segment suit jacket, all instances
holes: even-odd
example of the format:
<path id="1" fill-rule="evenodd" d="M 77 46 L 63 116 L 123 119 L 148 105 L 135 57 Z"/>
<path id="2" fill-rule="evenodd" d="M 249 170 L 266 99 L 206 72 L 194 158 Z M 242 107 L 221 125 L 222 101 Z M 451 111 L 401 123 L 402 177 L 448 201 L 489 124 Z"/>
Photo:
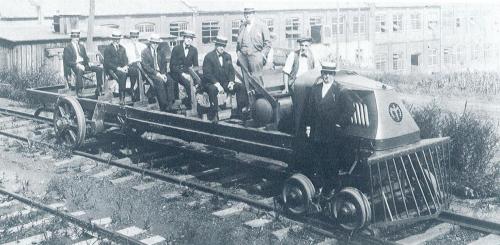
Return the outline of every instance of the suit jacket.
<path id="1" fill-rule="evenodd" d="M 75 67 L 77 63 L 76 61 L 77 59 L 77 52 L 72 43 L 69 44 L 69 45 L 65 47 L 63 53 L 63 57 L 64 75 L 67 76 L 71 75 L 71 68 Z M 77 44 L 79 45 L 80 55 L 81 56 L 83 60 L 82 64 L 88 69 L 89 67 L 89 59 L 86 52 L 85 46 L 81 44 Z"/>
<path id="2" fill-rule="evenodd" d="M 322 98 L 322 92 L 323 82 L 313 85 L 310 92 L 304 118 L 306 126 L 310 126 L 311 128 L 310 136 L 314 142 L 335 142 L 341 134 L 341 128 L 347 126 L 350 122 L 350 118 L 354 112 L 353 101 L 347 90 L 336 83 L 331 86 L 324 98 Z M 340 128 L 336 126 L 338 124 Z"/>
<path id="3" fill-rule="evenodd" d="M 240 27 L 239 34 L 237 40 L 237 51 L 241 51 L 243 39 L 243 36 L 247 34 L 250 35 L 250 39 L 252 44 L 252 49 L 263 53 L 266 58 L 271 48 L 271 44 L 270 33 L 268 28 L 266 24 L 256 18 L 253 23 L 249 33 L 246 33 L 246 24 L 242 24 Z"/>
<path id="4" fill-rule="evenodd" d="M 189 52 L 188 52 L 187 56 L 185 56 L 183 43 L 180 44 L 175 46 L 172 51 L 171 55 L 170 66 L 170 70 L 174 75 L 178 75 L 182 73 L 188 73 L 188 68 L 193 67 L 197 67 L 198 65 L 198 52 L 196 48 L 191 45 L 189 48 Z"/>
<path id="5" fill-rule="evenodd" d="M 155 69 L 154 63 L 154 59 L 153 55 L 151 51 L 151 47 L 149 44 L 148 47 L 142 51 L 141 56 L 141 64 L 144 71 L 147 75 L 151 77 L 156 76 L 159 72 L 160 74 L 160 70 Z M 157 54 L 157 60 L 159 67 L 160 65 L 160 57 L 158 49 L 156 50 Z"/>
<path id="6" fill-rule="evenodd" d="M 204 58 L 203 65 L 203 77 L 206 82 L 214 84 L 218 82 L 226 89 L 229 81 L 235 81 L 235 71 L 232 62 L 231 56 L 226 51 L 222 55 L 223 62 L 221 67 L 221 63 L 220 65 L 218 54 L 216 50 L 214 50 L 206 54 Z"/>
<path id="7" fill-rule="evenodd" d="M 165 74 L 168 72 L 168 65 L 170 61 L 171 57 L 171 51 L 170 46 L 168 42 L 161 42 L 158 47 L 159 65 L 160 69 L 160 73 Z"/>
<path id="8" fill-rule="evenodd" d="M 120 67 L 128 65 L 128 60 L 125 49 L 122 45 L 118 45 L 118 50 L 112 45 L 114 44 L 109 44 L 104 51 L 104 68 L 106 71 L 111 70 L 116 73 L 117 67 Z"/>

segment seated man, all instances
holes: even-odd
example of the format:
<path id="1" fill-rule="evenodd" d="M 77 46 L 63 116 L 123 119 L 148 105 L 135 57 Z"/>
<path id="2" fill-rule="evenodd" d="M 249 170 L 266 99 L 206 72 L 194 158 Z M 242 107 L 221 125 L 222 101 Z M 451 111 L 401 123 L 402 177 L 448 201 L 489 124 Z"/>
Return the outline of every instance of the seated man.
<path id="1" fill-rule="evenodd" d="M 133 29 L 130 33 L 130 42 L 126 43 L 125 48 L 129 64 L 128 65 L 128 75 L 130 79 L 130 89 L 132 97 L 132 101 L 138 101 L 139 97 L 138 86 L 136 89 L 136 85 L 139 79 L 139 67 L 141 60 L 141 53 L 147 46 L 138 40 L 139 36 L 139 31 Z"/>
<path id="2" fill-rule="evenodd" d="M 184 99 L 183 102 L 187 109 L 190 110 L 192 101 L 191 92 L 191 88 L 190 84 L 192 80 L 194 85 L 198 82 L 190 75 L 189 68 L 196 67 L 198 66 L 198 52 L 196 48 L 192 44 L 195 34 L 190 31 L 184 31 L 182 34 L 183 38 L 183 42 L 173 48 L 171 55 L 170 68 L 171 75 L 175 82 L 180 83 L 185 89 L 188 97 Z M 178 94 L 176 91 L 176 98 L 178 98 Z M 177 87 L 177 84 L 174 84 L 174 87 Z"/>
<path id="3" fill-rule="evenodd" d="M 155 34 L 151 34 L 147 48 L 142 51 L 141 58 L 141 64 L 144 71 L 147 76 L 151 78 L 156 95 L 161 111 L 169 111 L 174 99 L 173 96 L 173 92 L 172 81 L 168 79 L 167 75 L 160 72 L 160 60 L 158 46 L 161 41 L 159 35 Z"/>
<path id="4" fill-rule="evenodd" d="M 112 43 L 108 45 L 104 51 L 104 69 L 106 73 L 114 79 L 116 79 L 119 86 L 119 96 L 121 105 L 125 104 L 125 94 L 126 82 L 128 71 L 128 60 L 125 48 L 119 43 L 121 38 L 121 33 L 117 30 L 112 32 Z"/>
<path id="5" fill-rule="evenodd" d="M 73 30 L 70 35 L 71 39 L 71 43 L 64 48 L 63 55 L 64 76 L 69 82 L 71 75 L 72 71 L 76 76 L 76 92 L 78 97 L 83 89 L 83 73 L 86 71 L 91 71 L 96 73 L 97 83 L 97 87 L 95 92 L 97 96 L 101 93 L 102 89 L 103 79 L 103 71 L 101 67 L 97 66 L 90 66 L 89 61 L 85 47 L 79 43 L 80 34 L 80 30 Z"/>
<path id="6" fill-rule="evenodd" d="M 248 104 L 245 87 L 240 83 L 235 83 L 235 71 L 232 62 L 231 55 L 224 51 L 228 41 L 227 41 L 226 37 L 218 36 L 215 41 L 215 49 L 207 54 L 204 58 L 203 65 L 203 87 L 208 93 L 210 104 L 210 111 L 208 115 L 209 120 L 213 121 L 217 121 L 218 117 L 217 113 L 218 109 L 218 101 L 217 97 L 218 93 L 224 91 L 229 94 L 236 94 L 237 102 L 237 116 L 241 115 L 242 108 Z"/>

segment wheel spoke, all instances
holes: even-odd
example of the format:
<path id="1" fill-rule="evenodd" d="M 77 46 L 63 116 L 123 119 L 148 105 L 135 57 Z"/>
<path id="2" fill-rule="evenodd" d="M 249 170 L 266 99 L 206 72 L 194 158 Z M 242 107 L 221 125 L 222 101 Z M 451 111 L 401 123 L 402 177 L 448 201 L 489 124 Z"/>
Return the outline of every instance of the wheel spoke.
<path id="1" fill-rule="evenodd" d="M 72 130 L 68 130 L 68 134 L 69 134 L 71 141 L 72 139 L 71 144 L 73 144 L 77 142 L 77 137 L 74 131 Z"/>
<path id="2" fill-rule="evenodd" d="M 57 111 L 61 114 L 58 116 L 65 117 L 66 113 L 63 108 L 59 105 L 57 106 L 58 110 Z"/>

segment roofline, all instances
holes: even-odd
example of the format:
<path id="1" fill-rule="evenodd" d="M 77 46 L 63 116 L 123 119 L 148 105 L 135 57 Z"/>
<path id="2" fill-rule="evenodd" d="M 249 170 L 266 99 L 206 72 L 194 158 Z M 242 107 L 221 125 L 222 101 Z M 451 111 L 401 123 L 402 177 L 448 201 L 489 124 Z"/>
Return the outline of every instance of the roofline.
<path id="1" fill-rule="evenodd" d="M 0 37 L 0 42 L 4 42 L 10 44 L 8 45 L 15 46 L 25 44 L 27 43 L 32 44 L 37 44 L 49 42 L 61 42 L 68 41 L 68 42 L 72 39 L 68 37 L 60 38 L 47 39 L 31 40 L 21 40 L 17 41 L 15 40 L 11 40 L 4 38 Z M 111 38 L 109 37 L 95 37 L 92 39 L 97 40 L 111 40 Z M 82 41 L 86 41 L 87 37 L 83 37 L 79 39 Z"/>

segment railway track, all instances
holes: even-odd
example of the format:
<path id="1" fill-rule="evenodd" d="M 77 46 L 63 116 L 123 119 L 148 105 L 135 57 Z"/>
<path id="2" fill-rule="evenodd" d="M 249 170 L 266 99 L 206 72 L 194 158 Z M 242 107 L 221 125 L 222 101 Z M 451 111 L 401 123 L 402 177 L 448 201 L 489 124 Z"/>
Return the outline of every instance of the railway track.
<path id="1" fill-rule="evenodd" d="M 100 137 L 95 141 L 88 142 L 72 153 L 83 158 L 106 164 L 103 168 L 90 171 L 94 177 L 105 178 L 110 178 L 112 183 L 117 184 L 142 179 L 146 176 L 150 180 L 132 188 L 146 190 L 157 184 L 167 182 L 197 190 L 205 193 L 209 193 L 209 197 L 201 197 L 199 201 L 193 201 L 191 205 L 202 205 L 215 197 L 223 197 L 234 201 L 213 212 L 214 216 L 224 218 L 244 212 L 250 212 L 255 209 L 265 211 L 265 215 L 258 215 L 252 219 L 246 221 L 243 225 L 261 229 L 278 220 L 281 215 L 279 205 L 275 197 L 279 195 L 281 183 L 285 178 L 283 166 L 261 162 L 246 162 L 241 159 L 236 159 L 234 153 L 214 148 L 193 146 L 176 142 L 169 139 L 151 139 L 147 140 L 139 137 L 131 139 L 127 136 L 119 133 L 115 130 Z M 23 113 L 5 109 L 0 109 L 0 134 L 8 136 L 25 142 L 43 144 L 53 147 L 56 139 L 51 138 L 51 120 L 47 118 L 35 118 L 28 112 Z M 307 218 L 285 214 L 292 221 L 282 228 L 268 231 L 280 238 L 290 230 L 305 229 L 312 231 L 323 237 L 325 244 L 333 239 L 341 241 L 349 241 L 354 244 L 392 244 L 397 241 L 404 243 L 404 238 L 394 236 L 389 239 L 383 239 L 361 233 L 347 234 L 337 227 L 330 224 L 323 219 Z M 498 234 L 498 224 L 490 223 L 449 213 L 442 213 L 438 216 L 432 218 L 438 222 L 447 222 L 456 224 L 486 233 Z M 169 200 L 184 197 L 186 191 L 173 191 L 173 192 L 158 194 Z M 60 162 L 60 165 L 69 164 L 74 157 L 69 160 Z M 273 171 L 255 171 L 256 167 Z M 34 134 L 29 131 L 34 130 L 42 133 Z"/>

